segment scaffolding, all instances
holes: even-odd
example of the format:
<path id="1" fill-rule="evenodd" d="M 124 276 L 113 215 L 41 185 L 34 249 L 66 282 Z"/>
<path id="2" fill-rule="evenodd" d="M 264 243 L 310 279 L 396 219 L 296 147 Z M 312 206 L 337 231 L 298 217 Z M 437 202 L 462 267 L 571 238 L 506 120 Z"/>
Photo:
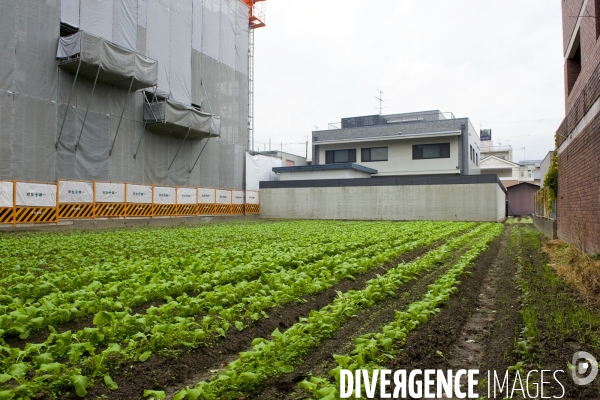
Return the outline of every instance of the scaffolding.
<path id="1" fill-rule="evenodd" d="M 254 151 L 254 30 L 266 26 L 266 0 L 241 0 L 245 5 L 249 7 L 249 36 L 248 41 L 249 45 L 248 52 L 248 109 L 249 113 L 248 118 L 248 125 L 247 148 L 249 150 Z"/>

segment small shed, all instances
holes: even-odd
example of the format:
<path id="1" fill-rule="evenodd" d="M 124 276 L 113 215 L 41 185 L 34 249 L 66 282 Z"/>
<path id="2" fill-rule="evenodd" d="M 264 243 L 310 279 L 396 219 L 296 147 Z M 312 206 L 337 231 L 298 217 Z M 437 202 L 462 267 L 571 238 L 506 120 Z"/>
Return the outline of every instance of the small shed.
<path id="1" fill-rule="evenodd" d="M 507 187 L 508 209 L 508 216 L 512 216 L 533 215 L 534 211 L 534 203 L 535 205 L 534 197 L 535 193 L 539 190 L 540 186 L 527 182 L 523 182 Z"/>

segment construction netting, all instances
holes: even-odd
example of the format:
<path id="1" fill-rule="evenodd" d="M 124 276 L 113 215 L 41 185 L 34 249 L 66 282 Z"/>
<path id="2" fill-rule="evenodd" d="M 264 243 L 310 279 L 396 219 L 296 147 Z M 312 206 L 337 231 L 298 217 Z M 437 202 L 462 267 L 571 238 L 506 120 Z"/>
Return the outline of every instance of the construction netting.
<path id="1" fill-rule="evenodd" d="M 156 85 L 158 76 L 158 62 L 150 58 L 124 48 L 83 31 L 80 31 L 74 34 L 60 38 L 57 53 L 57 58 L 66 60 L 61 61 L 61 67 L 73 73 L 78 73 L 83 77 L 94 79 L 97 74 L 100 79 L 108 83 L 126 88 L 131 87 L 134 91 Z"/>
<path id="2" fill-rule="evenodd" d="M 166 100 L 166 101 L 147 103 L 144 108 L 144 118 L 147 129 L 154 132 L 186 138 L 202 138 L 219 136 L 220 132 L 220 117 L 208 113 L 204 113 L 192 107 Z"/>
<path id="3" fill-rule="evenodd" d="M 0 2 L 0 108 L 0 178 L 43 181 L 53 181 L 57 179 L 120 181 L 171 186 L 242 188 L 248 125 L 248 7 L 238 0 L 74 0 L 38 1 Z M 204 115 L 212 114 L 209 135 L 188 138 L 182 147 L 182 136 L 147 130 L 144 124 L 144 98 L 140 87 L 155 84 L 155 91 L 172 103 L 201 110 Z M 78 56 L 90 63 L 90 72 L 75 79 Z M 61 23 L 79 30 L 78 36 L 60 39 Z M 102 73 L 110 72 L 111 80 L 99 79 L 94 87 L 95 74 L 100 64 Z M 127 91 L 133 77 L 132 92 Z"/>

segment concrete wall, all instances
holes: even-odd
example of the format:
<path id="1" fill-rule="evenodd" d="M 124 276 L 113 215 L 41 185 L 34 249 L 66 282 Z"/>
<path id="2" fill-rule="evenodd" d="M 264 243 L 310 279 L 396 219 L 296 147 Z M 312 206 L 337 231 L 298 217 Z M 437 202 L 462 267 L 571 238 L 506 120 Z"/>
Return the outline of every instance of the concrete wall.
<path id="1" fill-rule="evenodd" d="M 533 223 L 535 227 L 539 230 L 547 237 L 552 240 L 557 238 L 557 224 L 556 220 L 552 220 L 540 217 L 533 215 Z"/>
<path id="2" fill-rule="evenodd" d="M 406 139 L 367 141 L 359 141 L 348 143 L 342 143 L 330 144 L 322 143 L 319 147 L 319 164 L 325 164 L 326 159 L 325 155 L 327 150 L 350 149 L 356 149 L 357 157 L 356 164 L 362 165 L 366 167 L 376 169 L 379 173 L 373 176 L 407 175 L 440 174 L 457 174 L 461 171 L 456 167 L 459 167 L 459 136 L 445 136 L 443 137 L 427 137 Z M 412 146 L 419 144 L 432 144 L 434 143 L 450 143 L 450 158 L 430 159 L 425 159 L 413 160 L 412 155 Z M 368 162 L 363 162 L 361 158 L 361 150 L 364 148 L 373 148 L 376 147 L 388 147 L 388 161 Z"/>
<path id="3" fill-rule="evenodd" d="M 476 184 L 414 185 L 318 187 L 260 189 L 261 207 L 261 218 L 328 219 L 374 220 L 444 220 L 467 221 L 499 221 L 504 218 L 505 202 L 505 194 L 497 183 Z"/>

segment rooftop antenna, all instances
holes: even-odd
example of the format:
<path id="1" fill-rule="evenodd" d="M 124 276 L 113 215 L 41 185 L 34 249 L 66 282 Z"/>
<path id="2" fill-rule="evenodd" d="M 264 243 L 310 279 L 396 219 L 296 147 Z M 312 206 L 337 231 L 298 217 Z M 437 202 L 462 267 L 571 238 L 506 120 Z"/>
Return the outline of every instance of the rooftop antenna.
<path id="1" fill-rule="evenodd" d="M 382 105 L 384 101 L 383 98 L 383 92 L 377 89 L 376 90 L 380 93 L 378 98 L 376 95 L 375 97 L 379 102 L 379 115 L 382 115 L 382 111 L 383 107 Z"/>

